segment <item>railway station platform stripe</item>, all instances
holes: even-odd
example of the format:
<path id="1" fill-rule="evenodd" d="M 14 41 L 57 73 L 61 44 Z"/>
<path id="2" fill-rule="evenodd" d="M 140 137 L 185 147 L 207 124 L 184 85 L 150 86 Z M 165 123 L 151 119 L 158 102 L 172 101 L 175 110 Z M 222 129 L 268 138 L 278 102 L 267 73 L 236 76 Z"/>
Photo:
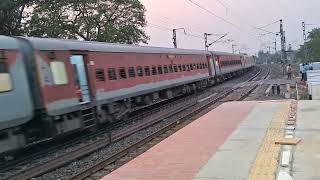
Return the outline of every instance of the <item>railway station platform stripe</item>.
<path id="1" fill-rule="evenodd" d="M 275 180 L 278 167 L 280 153 L 281 149 L 281 145 L 274 143 L 279 139 L 283 138 L 286 122 L 288 118 L 290 110 L 290 102 L 282 102 L 279 110 L 277 111 L 272 120 L 265 136 L 262 142 L 262 144 L 259 150 L 255 160 L 251 168 L 249 175 L 248 180 Z"/>

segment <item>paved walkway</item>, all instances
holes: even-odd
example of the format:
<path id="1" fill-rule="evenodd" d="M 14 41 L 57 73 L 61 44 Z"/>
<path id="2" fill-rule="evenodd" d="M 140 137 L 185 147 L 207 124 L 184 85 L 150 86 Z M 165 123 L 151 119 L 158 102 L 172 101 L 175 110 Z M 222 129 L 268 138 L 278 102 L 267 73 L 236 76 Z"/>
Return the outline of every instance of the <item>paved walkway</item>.
<path id="1" fill-rule="evenodd" d="M 297 122 L 296 136 L 302 139 L 301 143 L 297 147 L 294 153 L 293 170 L 292 174 L 295 180 L 320 180 L 320 101 L 300 101 L 299 104 Z"/>

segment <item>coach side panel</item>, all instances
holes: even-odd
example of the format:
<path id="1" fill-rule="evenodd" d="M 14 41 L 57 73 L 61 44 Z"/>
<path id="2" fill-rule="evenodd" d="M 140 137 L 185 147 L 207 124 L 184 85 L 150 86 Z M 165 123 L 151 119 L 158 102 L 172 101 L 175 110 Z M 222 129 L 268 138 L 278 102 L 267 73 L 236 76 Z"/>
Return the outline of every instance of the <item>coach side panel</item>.
<path id="1" fill-rule="evenodd" d="M 91 76 L 96 78 L 89 81 L 95 82 L 95 92 L 98 103 L 106 103 L 143 94 L 161 90 L 205 79 L 209 77 L 208 65 L 206 55 L 180 55 L 158 54 L 147 54 L 125 53 L 91 53 L 89 58 L 94 61 L 95 72 L 95 76 L 91 75 Z"/>

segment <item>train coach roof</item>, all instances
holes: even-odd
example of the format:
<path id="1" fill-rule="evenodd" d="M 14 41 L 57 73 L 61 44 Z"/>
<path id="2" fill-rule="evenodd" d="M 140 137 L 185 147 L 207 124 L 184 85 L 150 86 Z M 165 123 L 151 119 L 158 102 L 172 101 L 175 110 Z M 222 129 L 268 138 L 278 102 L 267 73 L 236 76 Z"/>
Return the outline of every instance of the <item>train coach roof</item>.
<path id="1" fill-rule="evenodd" d="M 227 56 L 227 55 L 230 56 L 241 56 L 241 54 L 236 54 L 225 52 L 213 51 L 209 51 L 215 55 L 217 55 L 224 56 L 222 55 Z"/>
<path id="2" fill-rule="evenodd" d="M 69 50 L 84 51 L 107 52 L 122 52 L 145 53 L 157 53 L 180 54 L 201 54 L 205 55 L 210 53 L 209 52 L 200 50 L 181 49 L 167 48 L 154 47 L 140 46 L 133 45 L 119 44 L 100 42 L 85 41 L 71 40 L 60 39 L 46 38 L 37 38 L 29 37 L 24 39 L 26 39 L 30 41 L 36 49 L 43 50 Z"/>
<path id="3" fill-rule="evenodd" d="M 19 47 L 18 41 L 14 38 L 6 36 L 4 36 L 0 35 L 0 49 L 8 49 L 6 50 L 18 49 Z"/>

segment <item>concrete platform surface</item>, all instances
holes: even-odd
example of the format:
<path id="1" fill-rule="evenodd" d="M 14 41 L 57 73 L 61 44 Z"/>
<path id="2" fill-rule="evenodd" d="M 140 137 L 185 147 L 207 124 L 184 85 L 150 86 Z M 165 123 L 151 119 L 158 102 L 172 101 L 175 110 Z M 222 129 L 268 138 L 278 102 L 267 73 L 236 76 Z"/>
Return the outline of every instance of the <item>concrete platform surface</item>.
<path id="1" fill-rule="evenodd" d="M 229 102 L 222 105 L 206 114 L 136 158 L 103 178 L 103 180 L 217 180 L 272 180 L 279 179 L 284 172 L 280 171 L 281 157 L 283 146 L 274 144 L 276 140 L 284 137 L 286 126 L 292 105 L 293 101 L 289 101 L 243 102 Z M 302 143 L 295 147 L 294 156 L 294 161 L 290 161 L 292 168 L 288 173 L 298 180 L 307 180 L 320 179 L 320 133 L 320 117 L 313 114 L 320 114 L 320 101 L 311 103 L 302 101 L 298 106 L 297 130 L 296 137 L 302 137 Z"/>
<path id="2" fill-rule="evenodd" d="M 300 101 L 297 115 L 297 121 L 296 136 L 302 139 L 301 143 L 297 146 L 293 155 L 294 156 L 293 167 L 293 172 L 292 172 L 294 180 L 320 180 L 320 101 Z"/>

